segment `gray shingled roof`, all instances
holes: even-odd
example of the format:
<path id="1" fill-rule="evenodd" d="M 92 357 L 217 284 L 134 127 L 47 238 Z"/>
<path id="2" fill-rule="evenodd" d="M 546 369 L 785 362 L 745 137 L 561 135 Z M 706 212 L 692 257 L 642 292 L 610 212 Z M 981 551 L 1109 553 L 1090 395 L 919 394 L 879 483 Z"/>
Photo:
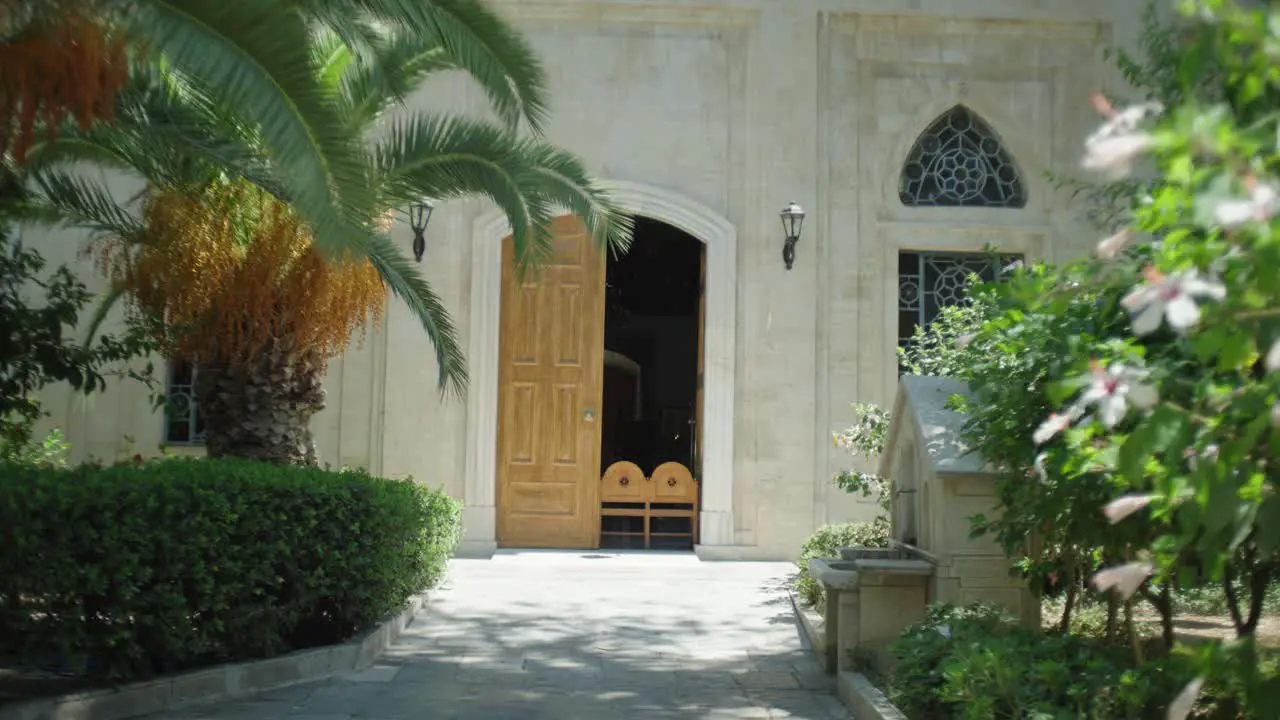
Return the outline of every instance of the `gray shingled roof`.
<path id="1" fill-rule="evenodd" d="M 899 379 L 898 397 L 895 403 L 894 425 L 906 402 L 912 407 L 918 426 L 917 430 L 933 460 L 938 475 L 960 475 L 991 474 L 991 470 L 979 454 L 970 451 L 962 439 L 961 432 L 965 416 L 947 407 L 949 398 L 953 395 L 969 396 L 967 384 L 952 378 L 916 376 L 905 376 Z M 891 428 L 888 442 L 896 441 L 896 432 Z M 882 467 L 882 473 L 889 469 Z"/>

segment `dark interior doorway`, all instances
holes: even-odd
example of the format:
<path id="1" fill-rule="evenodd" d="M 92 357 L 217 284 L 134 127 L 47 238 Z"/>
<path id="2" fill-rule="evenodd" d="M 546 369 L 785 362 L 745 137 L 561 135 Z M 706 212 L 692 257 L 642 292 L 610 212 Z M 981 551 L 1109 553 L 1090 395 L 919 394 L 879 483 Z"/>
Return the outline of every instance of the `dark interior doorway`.
<path id="1" fill-rule="evenodd" d="M 606 276 L 605 365 L 601 419 L 602 425 L 601 472 L 618 460 L 634 462 L 648 475 L 663 462 L 678 461 L 700 479 L 697 446 L 700 436 L 696 418 L 700 328 L 700 288 L 704 243 L 671 225 L 647 218 L 636 218 L 633 244 L 626 256 L 608 258 Z M 608 546 L 633 547 L 635 537 L 620 537 Z M 636 518 L 608 518 L 619 529 Z M 679 523 L 677 518 L 663 518 L 663 524 Z M 663 549 L 679 548 L 678 542 Z M 655 540 L 649 547 L 663 546 Z"/>

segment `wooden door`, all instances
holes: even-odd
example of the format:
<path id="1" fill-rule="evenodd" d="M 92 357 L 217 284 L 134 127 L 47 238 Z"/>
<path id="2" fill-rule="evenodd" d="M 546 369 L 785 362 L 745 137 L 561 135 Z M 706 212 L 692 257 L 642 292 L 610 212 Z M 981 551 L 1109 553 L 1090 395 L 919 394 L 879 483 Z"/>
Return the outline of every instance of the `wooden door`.
<path id="1" fill-rule="evenodd" d="M 603 381 L 604 255 L 597 251 L 579 218 L 564 216 L 553 223 L 554 257 L 519 283 L 513 268 L 513 244 L 510 237 L 504 239 L 499 382 L 497 497 L 497 539 L 500 547 L 591 548 L 598 544 L 601 424 L 599 419 Z"/>

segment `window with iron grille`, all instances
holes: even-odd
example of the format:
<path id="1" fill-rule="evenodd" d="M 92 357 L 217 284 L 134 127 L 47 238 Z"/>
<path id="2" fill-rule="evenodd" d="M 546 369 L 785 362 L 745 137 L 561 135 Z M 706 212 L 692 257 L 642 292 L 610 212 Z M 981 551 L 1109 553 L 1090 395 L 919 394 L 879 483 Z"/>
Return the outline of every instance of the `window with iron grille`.
<path id="1" fill-rule="evenodd" d="M 899 186 L 900 201 L 906 206 L 1023 208 L 1028 200 L 1022 176 L 1016 162 L 989 125 L 975 113 L 961 105 L 953 108 L 934 121 L 919 137 L 909 154 L 901 172 Z"/>
<path id="2" fill-rule="evenodd" d="M 179 444 L 196 445 L 204 443 L 204 419 L 200 413 L 195 393 L 196 370 L 193 364 L 175 359 L 169 363 L 165 415 L 165 442 L 169 444 Z"/>
<path id="3" fill-rule="evenodd" d="M 971 275 L 977 275 L 983 282 L 990 282 L 999 278 L 1005 268 L 1023 258 L 1013 254 L 998 256 L 986 253 L 922 252 L 904 251 L 899 253 L 898 292 L 898 345 L 907 348 L 917 328 L 926 328 L 936 318 L 943 308 L 965 302 L 965 292 Z"/>

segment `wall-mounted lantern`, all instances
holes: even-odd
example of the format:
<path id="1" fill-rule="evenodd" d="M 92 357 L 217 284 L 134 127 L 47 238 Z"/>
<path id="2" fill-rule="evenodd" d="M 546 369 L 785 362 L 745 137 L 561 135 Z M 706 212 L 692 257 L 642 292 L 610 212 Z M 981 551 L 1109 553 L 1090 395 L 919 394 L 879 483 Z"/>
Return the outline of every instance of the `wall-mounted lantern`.
<path id="1" fill-rule="evenodd" d="M 420 201 L 410 204 L 408 212 L 410 225 L 413 232 L 412 250 L 416 261 L 420 263 L 425 252 L 425 232 L 434 209 L 434 204 L 428 199 L 424 197 Z"/>
<path id="2" fill-rule="evenodd" d="M 795 258 L 795 247 L 800 237 L 805 214 L 802 208 L 794 202 L 790 202 L 780 213 L 785 235 L 783 253 L 783 257 L 786 269 L 792 269 Z"/>

